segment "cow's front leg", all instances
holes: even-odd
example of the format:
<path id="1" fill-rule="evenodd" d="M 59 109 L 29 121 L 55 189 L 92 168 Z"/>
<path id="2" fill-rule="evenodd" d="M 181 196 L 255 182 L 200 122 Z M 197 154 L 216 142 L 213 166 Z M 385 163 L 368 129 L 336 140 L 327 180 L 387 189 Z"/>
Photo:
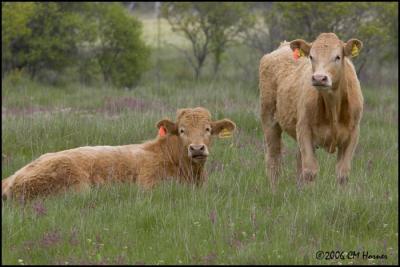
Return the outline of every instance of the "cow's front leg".
<path id="1" fill-rule="evenodd" d="M 350 133 L 350 138 L 348 142 L 340 146 L 339 147 L 337 157 L 336 171 L 338 183 L 342 185 L 346 184 L 348 181 L 348 177 L 350 172 L 351 166 L 351 161 L 353 157 L 356 146 L 358 142 L 359 132 L 359 127 L 357 127 Z"/>
<path id="2" fill-rule="evenodd" d="M 298 124 L 297 131 L 297 139 L 299 148 L 301 155 L 301 169 L 300 184 L 304 181 L 313 181 L 318 173 L 318 165 L 317 161 L 315 157 L 315 150 L 312 144 L 312 136 L 310 127 L 306 124 L 300 123 L 302 124 Z"/>
<path id="3" fill-rule="evenodd" d="M 282 131 L 279 125 L 277 123 L 272 126 L 264 126 L 264 133 L 266 149 L 265 159 L 266 165 L 266 170 L 268 175 L 270 179 L 270 183 L 272 191 L 275 192 L 275 186 L 280 175 L 281 169 L 281 150 L 282 144 L 281 137 Z"/>
<path id="4" fill-rule="evenodd" d="M 300 188 L 302 184 L 302 163 L 301 152 L 299 148 L 298 149 L 296 155 L 297 171 L 296 178 L 297 184 Z"/>

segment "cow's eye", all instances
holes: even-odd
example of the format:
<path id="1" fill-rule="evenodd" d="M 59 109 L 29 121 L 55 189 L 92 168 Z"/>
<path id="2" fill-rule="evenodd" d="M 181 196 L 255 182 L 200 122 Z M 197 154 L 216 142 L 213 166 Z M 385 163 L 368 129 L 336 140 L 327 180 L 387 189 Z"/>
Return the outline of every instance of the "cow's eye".
<path id="1" fill-rule="evenodd" d="M 310 60 L 313 60 L 313 57 L 311 55 L 309 56 Z"/>
<path id="2" fill-rule="evenodd" d="M 210 132 L 211 130 L 208 126 L 206 129 L 207 132 Z"/>
<path id="3" fill-rule="evenodd" d="M 337 61 L 339 61 L 341 58 L 338 54 L 335 59 Z"/>
<path id="4" fill-rule="evenodd" d="M 179 132 L 181 133 L 179 134 L 183 134 L 185 132 L 184 129 L 181 128 Z"/>

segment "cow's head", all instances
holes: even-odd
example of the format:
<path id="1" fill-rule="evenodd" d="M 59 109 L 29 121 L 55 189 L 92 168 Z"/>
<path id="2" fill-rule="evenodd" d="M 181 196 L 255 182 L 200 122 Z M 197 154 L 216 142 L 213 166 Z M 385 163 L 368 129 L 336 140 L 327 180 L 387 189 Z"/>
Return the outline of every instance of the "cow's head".
<path id="1" fill-rule="evenodd" d="M 313 86 L 317 89 L 323 90 L 326 89 L 336 88 L 340 78 L 344 63 L 344 57 L 353 57 L 357 56 L 362 47 L 362 41 L 355 39 L 350 39 L 345 43 L 338 39 L 338 37 L 333 33 L 323 33 L 318 36 L 316 40 L 310 44 L 303 40 L 299 39 L 290 42 L 290 46 L 293 51 L 300 49 L 301 53 L 308 57 L 312 65 L 312 75 L 310 78 Z"/>
<path id="2" fill-rule="evenodd" d="M 193 162 L 204 162 L 209 154 L 209 148 L 211 144 L 211 137 L 214 135 L 218 135 L 221 131 L 226 130 L 231 132 L 234 131 L 236 127 L 235 123 L 228 119 L 216 120 L 218 121 L 212 121 L 210 112 L 206 109 L 202 107 L 179 109 L 176 116 L 176 122 L 172 122 L 171 120 L 167 119 L 162 120 L 157 123 L 157 128 L 163 127 L 166 131 L 166 135 L 175 135 L 179 137 L 180 142 L 183 146 L 185 151 L 187 151 L 187 155 Z"/>

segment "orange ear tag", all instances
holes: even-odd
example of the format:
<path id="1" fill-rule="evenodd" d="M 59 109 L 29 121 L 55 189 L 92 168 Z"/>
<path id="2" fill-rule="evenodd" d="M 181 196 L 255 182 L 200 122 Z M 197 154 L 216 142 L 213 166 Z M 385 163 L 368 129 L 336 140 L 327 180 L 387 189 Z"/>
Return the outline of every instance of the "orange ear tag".
<path id="1" fill-rule="evenodd" d="M 161 126 L 159 129 L 159 136 L 161 136 L 161 137 L 166 135 L 166 130 L 164 126 Z"/>
<path id="2" fill-rule="evenodd" d="M 300 56 L 300 52 L 298 48 L 295 48 L 293 52 L 293 56 L 296 61 Z"/>

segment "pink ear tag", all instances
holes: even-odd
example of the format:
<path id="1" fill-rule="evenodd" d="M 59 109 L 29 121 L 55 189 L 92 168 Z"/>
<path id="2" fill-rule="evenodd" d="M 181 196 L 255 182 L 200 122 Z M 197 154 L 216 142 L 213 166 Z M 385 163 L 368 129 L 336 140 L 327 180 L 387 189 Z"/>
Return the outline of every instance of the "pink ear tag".
<path id="1" fill-rule="evenodd" d="M 300 56 L 300 52 L 298 48 L 295 48 L 293 52 L 293 56 L 296 61 Z"/>
<path id="2" fill-rule="evenodd" d="M 166 130 L 164 126 L 161 126 L 159 129 L 159 136 L 161 136 L 161 137 L 166 135 Z"/>

